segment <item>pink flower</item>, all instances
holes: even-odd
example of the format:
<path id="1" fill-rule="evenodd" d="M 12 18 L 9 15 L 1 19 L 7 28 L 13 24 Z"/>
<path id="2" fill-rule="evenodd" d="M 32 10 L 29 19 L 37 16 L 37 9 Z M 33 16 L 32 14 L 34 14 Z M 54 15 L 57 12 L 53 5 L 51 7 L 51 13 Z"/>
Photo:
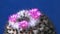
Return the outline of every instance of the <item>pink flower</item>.
<path id="1" fill-rule="evenodd" d="M 39 9 L 34 9 L 30 10 L 28 14 L 35 19 L 36 19 L 42 14 L 37 10 Z"/>
<path id="2" fill-rule="evenodd" d="M 19 22 L 19 27 L 23 28 L 24 29 L 28 27 L 28 22 L 24 20 L 24 21 Z"/>
<path id="3" fill-rule="evenodd" d="M 16 20 L 18 16 L 17 14 L 13 14 L 13 15 L 9 17 L 9 21 L 14 22 L 16 22 Z"/>

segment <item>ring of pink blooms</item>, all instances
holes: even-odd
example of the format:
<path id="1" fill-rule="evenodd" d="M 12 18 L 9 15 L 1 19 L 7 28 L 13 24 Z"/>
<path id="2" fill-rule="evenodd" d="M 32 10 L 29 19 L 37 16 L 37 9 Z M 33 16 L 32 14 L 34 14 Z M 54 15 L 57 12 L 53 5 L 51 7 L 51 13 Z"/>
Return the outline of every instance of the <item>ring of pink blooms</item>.
<path id="1" fill-rule="evenodd" d="M 38 9 L 35 8 L 35 9 L 28 10 L 28 12 L 29 16 L 30 16 L 35 19 L 38 19 L 41 14 L 39 10 L 38 12 Z M 9 17 L 9 21 L 15 23 L 16 23 L 16 19 L 21 15 L 18 14 L 13 14 L 13 15 Z M 19 27 L 23 28 L 27 28 L 28 26 L 28 22 L 24 20 L 20 22 L 19 23 Z"/>

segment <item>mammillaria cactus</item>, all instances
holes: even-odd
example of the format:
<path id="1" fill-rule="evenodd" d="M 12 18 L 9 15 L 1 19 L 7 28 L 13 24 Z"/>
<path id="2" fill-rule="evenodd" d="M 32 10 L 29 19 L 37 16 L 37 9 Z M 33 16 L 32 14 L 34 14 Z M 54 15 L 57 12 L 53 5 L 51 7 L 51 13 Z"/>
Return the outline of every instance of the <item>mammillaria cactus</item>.
<path id="1" fill-rule="evenodd" d="M 6 29 L 4 34 L 56 34 L 55 30 L 53 25 L 46 15 L 42 14 L 41 11 L 37 10 L 39 9 L 33 8 L 35 9 L 23 10 L 22 10 L 18 12 L 17 13 L 12 15 L 8 18 L 9 20 L 8 21 L 8 25 L 7 23 Z"/>

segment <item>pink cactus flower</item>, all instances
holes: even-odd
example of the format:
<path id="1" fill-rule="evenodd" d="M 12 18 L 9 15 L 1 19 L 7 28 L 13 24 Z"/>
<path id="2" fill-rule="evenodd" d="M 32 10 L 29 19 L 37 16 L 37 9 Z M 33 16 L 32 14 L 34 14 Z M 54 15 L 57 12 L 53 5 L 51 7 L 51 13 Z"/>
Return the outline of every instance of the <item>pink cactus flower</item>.
<path id="1" fill-rule="evenodd" d="M 42 14 L 37 10 L 39 9 L 34 9 L 30 10 L 28 14 L 35 19 L 36 19 Z"/>
<path id="2" fill-rule="evenodd" d="M 24 21 L 19 22 L 19 27 L 25 29 L 28 27 L 28 22 L 24 20 Z"/>
<path id="3" fill-rule="evenodd" d="M 14 22 L 16 22 L 16 20 L 18 16 L 18 14 L 13 14 L 13 15 L 9 17 L 9 21 Z"/>

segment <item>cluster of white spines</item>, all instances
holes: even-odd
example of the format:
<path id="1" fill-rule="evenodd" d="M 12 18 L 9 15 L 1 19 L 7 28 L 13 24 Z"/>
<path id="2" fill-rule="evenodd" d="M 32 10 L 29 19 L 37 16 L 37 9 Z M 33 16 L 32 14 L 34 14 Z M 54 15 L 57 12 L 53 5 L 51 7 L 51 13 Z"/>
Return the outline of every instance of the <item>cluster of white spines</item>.
<path id="1" fill-rule="evenodd" d="M 28 26 L 34 27 L 36 24 L 38 20 L 38 17 L 42 14 L 40 13 L 39 12 L 37 9 L 34 9 L 30 10 L 22 10 L 11 16 L 10 17 L 9 22 L 8 20 L 9 24 L 10 25 L 14 28 L 19 29 L 19 21 L 18 23 L 15 19 L 21 18 L 21 16 L 24 17 L 24 16 L 29 18 L 30 20 Z M 12 18 L 11 19 L 11 17 L 12 17 Z"/>

